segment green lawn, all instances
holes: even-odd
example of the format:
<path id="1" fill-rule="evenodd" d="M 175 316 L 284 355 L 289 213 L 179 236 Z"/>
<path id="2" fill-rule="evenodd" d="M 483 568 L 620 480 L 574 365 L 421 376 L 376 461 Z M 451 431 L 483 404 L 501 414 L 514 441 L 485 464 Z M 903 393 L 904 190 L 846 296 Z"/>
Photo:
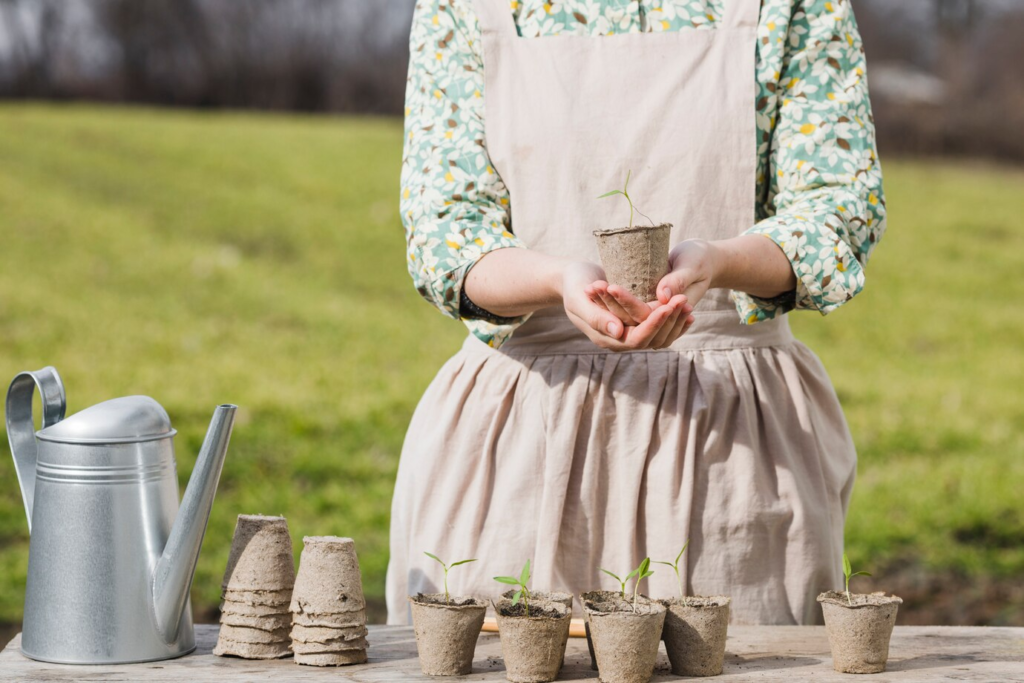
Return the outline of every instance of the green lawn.
<path id="1" fill-rule="evenodd" d="M 464 331 L 419 300 L 406 275 L 396 203 L 402 136 L 400 121 L 5 104 L 0 110 L 0 382 L 20 371 L 53 364 L 65 377 L 70 413 L 104 399 L 139 392 L 162 401 L 178 429 L 179 475 L 184 486 L 215 404 L 236 401 L 241 407 L 193 590 L 197 609 L 214 607 L 237 513 L 287 514 L 298 551 L 302 535 L 347 534 L 357 539 L 368 594 L 382 596 L 392 480 L 407 420 L 434 371 L 459 345 Z M 1024 572 L 1024 277 L 1024 173 L 952 164 L 888 163 L 890 231 L 869 268 L 868 287 L 860 299 L 826 319 L 808 313 L 792 316 L 799 335 L 821 355 L 837 386 L 862 456 L 847 537 L 853 563 L 877 570 L 907 562 L 931 572 L 996 580 Z M 28 546 L 27 532 L 10 457 L 0 461 L 0 623 L 20 619 Z"/>

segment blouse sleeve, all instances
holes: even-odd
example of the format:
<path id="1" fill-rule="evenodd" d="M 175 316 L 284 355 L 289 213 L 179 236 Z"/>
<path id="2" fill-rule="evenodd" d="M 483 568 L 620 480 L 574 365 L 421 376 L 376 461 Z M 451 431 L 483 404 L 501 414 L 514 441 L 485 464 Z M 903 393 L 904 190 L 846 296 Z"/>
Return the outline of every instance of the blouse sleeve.
<path id="1" fill-rule="evenodd" d="M 463 283 L 470 268 L 485 254 L 501 248 L 525 246 L 509 231 L 509 193 L 488 160 L 484 136 L 484 81 L 479 28 L 470 0 L 419 0 L 415 9 L 410 41 L 410 66 L 406 93 L 404 154 L 401 178 L 401 213 L 407 241 L 407 267 L 420 294 L 447 316 L 459 319 Z M 476 319 L 463 319 L 471 333 L 492 346 L 499 346 L 526 318 L 499 325 Z"/>
<path id="2" fill-rule="evenodd" d="M 738 291 L 732 294 L 742 319 L 749 325 L 795 309 L 811 309 L 827 315 L 860 292 L 865 283 L 864 266 L 885 231 L 886 216 L 881 171 L 876 152 L 875 134 L 865 72 L 865 54 L 849 0 L 795 0 L 790 22 L 762 21 L 759 31 L 761 57 L 773 47 L 782 51 L 781 67 L 773 74 L 761 74 L 765 61 L 759 58 L 759 77 L 763 97 L 777 100 L 776 116 L 765 127 L 773 132 L 766 143 L 769 147 L 767 194 L 763 219 L 748 231 L 775 241 L 789 259 L 797 279 L 796 291 L 767 301 Z"/>

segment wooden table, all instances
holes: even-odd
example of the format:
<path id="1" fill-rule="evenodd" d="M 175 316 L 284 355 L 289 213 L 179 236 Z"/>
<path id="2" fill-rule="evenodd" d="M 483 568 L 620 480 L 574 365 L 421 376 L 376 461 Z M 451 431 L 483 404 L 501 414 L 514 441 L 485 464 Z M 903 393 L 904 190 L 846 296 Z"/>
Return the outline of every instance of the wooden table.
<path id="1" fill-rule="evenodd" d="M 888 672 L 870 676 L 841 675 L 833 672 L 824 627 L 736 627 L 729 630 L 725 671 L 716 681 L 845 681 L 1024 681 L 1024 628 L 942 627 L 897 627 L 892 639 Z M 211 655 L 218 631 L 217 625 L 197 625 L 197 652 L 182 658 L 147 664 L 80 666 L 46 664 L 30 660 L 19 654 L 20 635 L 15 637 L 0 654 L 0 681 L 170 681 L 230 683 L 259 680 L 305 681 L 323 680 L 367 682 L 421 680 L 434 680 L 420 674 L 411 627 L 370 626 L 369 664 L 337 668 L 321 668 L 296 665 L 292 660 L 250 661 Z M 472 675 L 457 680 L 505 681 L 498 635 L 485 633 L 480 636 Z M 559 680 L 596 680 L 596 673 L 590 670 L 585 640 L 570 639 L 566 663 Z M 673 681 L 663 647 L 653 681 Z"/>

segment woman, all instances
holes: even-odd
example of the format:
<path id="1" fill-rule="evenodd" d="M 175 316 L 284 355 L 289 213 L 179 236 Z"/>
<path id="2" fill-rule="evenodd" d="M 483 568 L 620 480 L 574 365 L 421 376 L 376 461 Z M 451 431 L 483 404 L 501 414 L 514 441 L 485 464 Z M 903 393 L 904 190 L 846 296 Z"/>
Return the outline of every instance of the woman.
<path id="1" fill-rule="evenodd" d="M 848 0 L 512 0 L 420 0 L 415 12 L 407 100 L 402 212 L 408 238 L 409 269 L 422 295 L 451 317 L 462 318 L 472 334 L 429 387 L 411 422 L 399 469 L 393 506 L 387 592 L 390 623 L 407 623 L 406 595 L 438 588 L 439 568 L 422 551 L 451 560 L 479 558 L 451 573 L 450 586 L 457 594 L 495 595 L 501 588 L 490 579 L 532 560 L 536 588 L 579 591 L 612 585 L 597 568 L 626 573 L 645 557 L 671 560 L 688 540 L 682 576 L 689 593 L 732 595 L 735 623 L 803 624 L 817 620 L 816 593 L 840 585 L 844 520 L 855 472 L 856 453 L 834 391 L 818 359 L 791 335 L 785 314 L 794 309 L 832 312 L 863 289 L 865 263 L 884 230 L 884 204 L 860 40 Z M 631 171 L 630 195 L 654 221 L 672 223 L 673 249 L 654 302 L 641 302 L 603 280 L 592 231 L 625 225 L 628 209 L 596 196 L 621 185 Z M 672 596 L 676 577 L 659 570 L 644 589 L 653 596 Z"/>

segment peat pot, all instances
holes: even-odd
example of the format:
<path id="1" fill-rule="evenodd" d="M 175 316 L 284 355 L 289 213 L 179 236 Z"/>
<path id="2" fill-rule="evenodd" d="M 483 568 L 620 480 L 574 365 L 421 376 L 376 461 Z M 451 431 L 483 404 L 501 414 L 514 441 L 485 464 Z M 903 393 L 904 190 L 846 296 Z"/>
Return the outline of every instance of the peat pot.
<path id="1" fill-rule="evenodd" d="M 835 671 L 843 673 L 879 673 L 884 671 L 886 666 L 890 640 L 901 598 L 880 593 L 847 595 L 843 592 L 829 591 L 819 595 L 817 601 L 821 603 Z"/>
<path id="2" fill-rule="evenodd" d="M 471 672 L 476 644 L 483 625 L 486 611 L 486 602 L 472 597 L 450 596 L 446 601 L 445 594 L 419 594 L 409 597 L 418 654 L 422 671 L 427 676 L 443 676 L 466 675 Z"/>

